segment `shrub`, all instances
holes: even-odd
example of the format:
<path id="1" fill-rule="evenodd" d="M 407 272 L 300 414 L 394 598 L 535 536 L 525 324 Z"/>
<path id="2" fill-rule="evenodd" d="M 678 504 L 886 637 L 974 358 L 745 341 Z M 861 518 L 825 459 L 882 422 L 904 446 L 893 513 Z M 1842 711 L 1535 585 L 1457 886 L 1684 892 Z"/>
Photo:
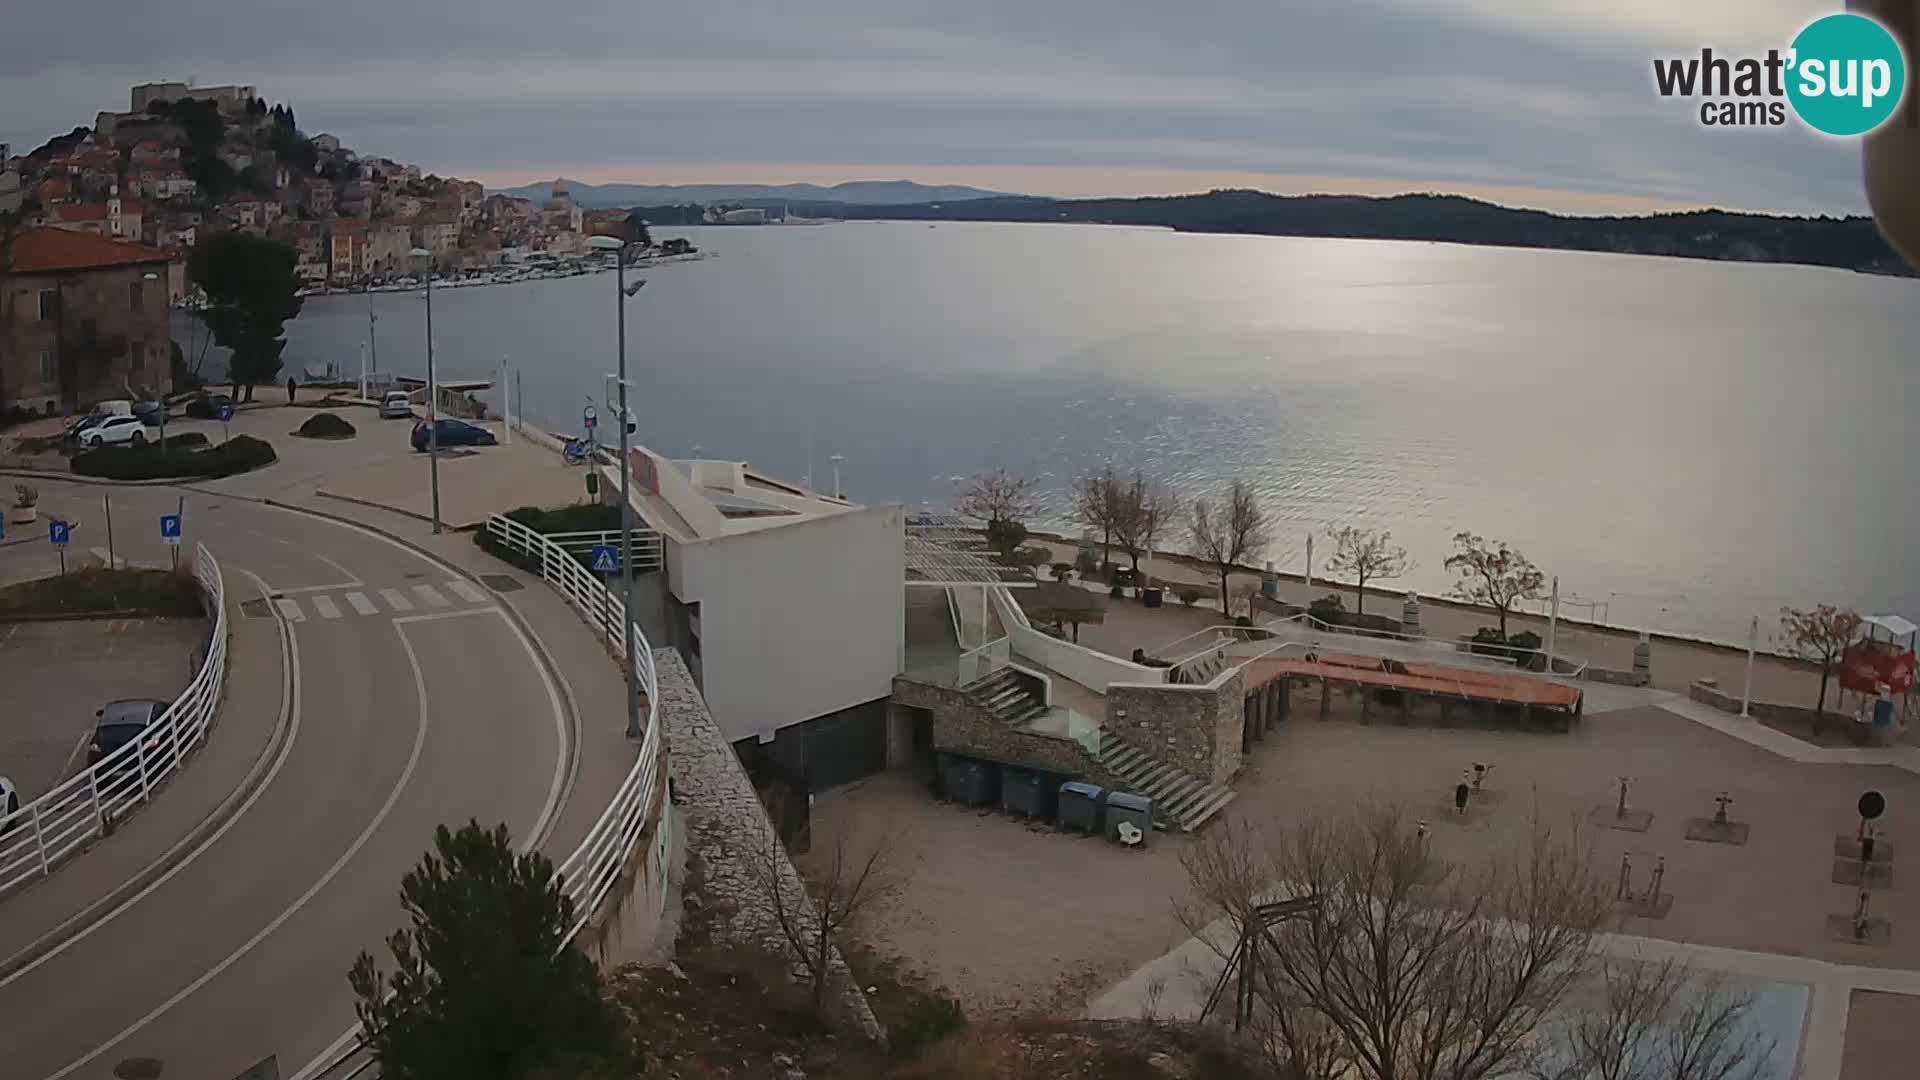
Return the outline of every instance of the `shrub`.
<path id="1" fill-rule="evenodd" d="M 203 614 L 201 591 L 192 575 L 164 570 L 110 570 L 103 568 L 89 568 L 0 588 L 0 612 L 19 615 L 74 614 L 132 611 L 145 615 L 175 617 L 197 617 Z"/>
<path id="2" fill-rule="evenodd" d="M 1095 574 L 1099 568 L 1099 563 L 1092 549 L 1080 549 L 1077 554 L 1073 565 L 1080 573 L 1084 579 Z"/>
<path id="3" fill-rule="evenodd" d="M 937 994 L 922 993 L 913 995 L 903 1015 L 888 1027 L 888 1047 L 894 1054 L 907 1058 L 918 1058 L 936 1043 L 964 1029 L 967 1022 L 963 1008 L 956 1000 Z"/>
<path id="4" fill-rule="evenodd" d="M 1024 525 L 1017 521 L 990 521 L 985 531 L 989 546 L 1004 557 L 1010 559 L 1025 542 L 1029 533 Z"/>
<path id="5" fill-rule="evenodd" d="M 356 433 L 354 426 L 341 416 L 327 411 L 311 415 L 293 434 L 310 438 L 335 439 L 352 438 Z"/>
<path id="6" fill-rule="evenodd" d="M 179 446 L 171 439 L 163 452 L 157 442 L 139 447 L 121 446 L 98 447 L 78 455 L 71 460 L 71 470 L 79 475 L 124 481 L 185 478 L 220 478 L 262 467 L 277 460 L 277 455 L 269 442 L 241 434 L 221 444 L 198 449 Z"/>
<path id="7" fill-rule="evenodd" d="M 1543 644 L 1543 639 L 1537 634 L 1530 631 L 1522 631 L 1508 636 L 1507 644 L 1517 650 L 1539 651 Z"/>
<path id="8" fill-rule="evenodd" d="M 1311 617 L 1323 623 L 1334 626 L 1341 625 L 1345 620 L 1346 613 L 1342 599 L 1333 593 L 1311 601 L 1307 610 Z"/>
<path id="9" fill-rule="evenodd" d="M 1199 590 L 1183 587 L 1177 593 L 1179 599 L 1187 606 L 1191 608 L 1195 605 L 1200 598 Z"/>
<path id="10" fill-rule="evenodd" d="M 205 433 L 197 431 L 189 431 L 176 434 L 169 434 L 166 439 L 166 445 L 170 450 L 203 447 L 209 445 L 209 439 Z"/>

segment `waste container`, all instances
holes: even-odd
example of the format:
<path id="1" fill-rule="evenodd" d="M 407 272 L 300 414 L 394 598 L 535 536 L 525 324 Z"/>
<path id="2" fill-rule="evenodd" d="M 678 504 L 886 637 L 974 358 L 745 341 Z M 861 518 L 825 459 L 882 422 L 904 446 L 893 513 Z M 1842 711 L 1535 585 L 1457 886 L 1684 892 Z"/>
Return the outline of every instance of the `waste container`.
<path id="1" fill-rule="evenodd" d="M 1162 606 L 1163 598 L 1163 590 L 1158 587 L 1149 587 L 1142 590 L 1142 598 L 1144 606 L 1150 608 L 1158 608 Z"/>
<path id="2" fill-rule="evenodd" d="M 1044 815 L 1045 789 L 1042 775 L 1034 771 L 1009 767 L 1005 769 L 1002 779 L 1001 806 L 1004 811 L 1031 817 L 1039 817 Z"/>
<path id="3" fill-rule="evenodd" d="M 987 766 L 978 760 L 950 755 L 946 760 L 943 776 L 946 798 L 973 806 L 991 803 L 991 777 Z"/>
<path id="4" fill-rule="evenodd" d="M 1130 825 L 1139 831 L 1139 841 L 1137 846 L 1144 847 L 1151 832 L 1152 803 L 1149 796 L 1115 791 L 1107 793 L 1105 800 L 1104 830 L 1109 839 L 1121 842 L 1121 825 Z"/>
<path id="5" fill-rule="evenodd" d="M 1079 781 L 1071 781 L 1059 785 L 1059 824 L 1062 829 L 1078 829 L 1090 835 L 1098 835 L 1102 827 L 1102 808 L 1105 792 L 1099 785 Z"/>

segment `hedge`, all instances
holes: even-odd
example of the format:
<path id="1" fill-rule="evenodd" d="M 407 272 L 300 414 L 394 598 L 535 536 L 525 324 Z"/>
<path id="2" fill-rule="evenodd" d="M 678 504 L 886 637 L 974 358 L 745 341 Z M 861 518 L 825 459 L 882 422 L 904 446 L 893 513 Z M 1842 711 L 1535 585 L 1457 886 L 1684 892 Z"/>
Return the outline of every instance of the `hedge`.
<path id="1" fill-rule="evenodd" d="M 293 433 L 299 436 L 310 438 L 334 439 L 351 438 L 357 433 L 355 428 L 349 421 L 333 413 L 321 412 L 310 417 Z"/>
<path id="2" fill-rule="evenodd" d="M 160 479 L 224 477 L 262 467 L 277 460 L 277 455 L 269 442 L 242 434 L 220 444 L 196 449 L 184 446 L 171 437 L 164 453 L 157 443 L 136 447 L 109 446 L 90 450 L 73 457 L 71 470 L 79 475 L 125 481 Z"/>
<path id="3" fill-rule="evenodd" d="M 204 614 L 200 589 L 191 574 L 149 569 L 110 570 L 103 568 L 90 568 L 0 588 L 0 616 L 61 615 L 130 611 L 153 616 L 196 617 Z"/>

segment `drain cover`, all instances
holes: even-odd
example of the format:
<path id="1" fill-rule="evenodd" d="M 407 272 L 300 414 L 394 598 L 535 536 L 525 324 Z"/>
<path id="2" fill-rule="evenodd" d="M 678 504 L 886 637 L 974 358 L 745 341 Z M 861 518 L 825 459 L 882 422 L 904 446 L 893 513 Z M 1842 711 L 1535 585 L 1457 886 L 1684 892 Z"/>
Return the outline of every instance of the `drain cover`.
<path id="1" fill-rule="evenodd" d="M 487 586 L 497 592 L 510 592 L 522 589 L 524 585 L 519 580 L 508 575 L 496 574 L 483 574 L 481 579 Z"/>
<path id="2" fill-rule="evenodd" d="M 246 600 L 239 605 L 244 616 L 252 618 L 269 618 L 267 601 L 262 599 Z"/>
<path id="3" fill-rule="evenodd" d="M 112 1070 L 113 1075 L 120 1080 L 156 1080 L 162 1075 L 163 1067 L 161 1060 L 153 1058 L 129 1058 L 121 1061 Z"/>
<path id="4" fill-rule="evenodd" d="M 404 575 L 405 579 L 420 579 L 427 576 L 421 572 L 412 572 Z"/>

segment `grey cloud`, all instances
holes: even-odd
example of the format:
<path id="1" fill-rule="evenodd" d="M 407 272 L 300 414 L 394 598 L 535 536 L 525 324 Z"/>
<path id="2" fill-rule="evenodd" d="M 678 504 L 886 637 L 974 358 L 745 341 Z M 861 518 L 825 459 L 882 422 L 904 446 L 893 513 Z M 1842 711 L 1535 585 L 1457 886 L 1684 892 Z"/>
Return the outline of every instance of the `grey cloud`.
<path id="1" fill-rule="evenodd" d="M 977 165 L 1192 170 L 1201 188 L 1207 171 L 1350 176 L 1423 188 L 1498 185 L 1765 209 L 1856 211 L 1862 206 L 1854 148 L 1791 131 L 1713 133 L 1651 91 L 1650 57 L 1720 38 L 1735 44 L 1791 33 L 1807 5 L 1801 0 L 1587 3 L 1582 0 L 1365 0 L 1281 3 L 1253 0 L 1171 5 L 1131 0 L 980 1 L 964 5 L 913 0 L 714 0 L 697 5 L 589 0 L 554 6 L 340 0 L 321 9 L 279 1 L 176 0 L 155 37 L 95 35 L 88 28 L 127 19 L 121 4 L 84 0 L 14 13 L 0 45 L 0 136 L 23 148 L 123 103 L 129 82 L 196 75 L 205 82 L 246 81 L 295 106 L 306 129 L 335 131 L 355 147 L 472 175 L 540 170 L 546 162 L 595 167 L 645 180 L 649 163 L 889 164 L 937 180 L 939 168 Z"/>

